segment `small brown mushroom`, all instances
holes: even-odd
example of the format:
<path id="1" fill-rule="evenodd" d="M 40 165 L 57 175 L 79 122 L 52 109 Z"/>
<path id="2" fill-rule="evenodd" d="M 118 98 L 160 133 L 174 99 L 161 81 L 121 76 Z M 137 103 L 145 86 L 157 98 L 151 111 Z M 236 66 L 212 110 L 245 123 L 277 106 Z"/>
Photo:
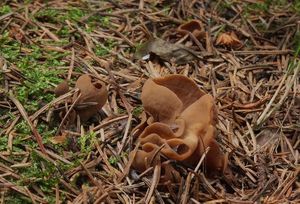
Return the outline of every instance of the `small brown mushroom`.
<path id="1" fill-rule="evenodd" d="M 94 115 L 100 110 L 107 100 L 108 96 L 108 91 L 107 93 L 106 87 L 104 83 L 98 80 L 92 83 L 92 78 L 87 74 L 83 74 L 85 75 L 80 76 L 76 82 L 75 87 L 79 89 L 79 93 L 75 94 L 72 99 L 71 103 L 77 102 L 74 107 L 75 111 L 73 110 L 69 115 L 70 121 L 74 121 L 77 113 L 80 117 L 81 121 L 86 121 Z M 69 91 L 69 87 L 67 81 L 64 81 L 55 88 L 54 92 L 56 96 L 63 95 Z"/>
<path id="2" fill-rule="evenodd" d="M 192 34 L 198 39 L 202 38 L 206 35 L 205 34 L 204 30 L 203 25 L 200 21 L 196 20 L 192 20 L 179 26 L 177 30 L 178 33 L 184 35 L 191 33 Z"/>
<path id="3" fill-rule="evenodd" d="M 151 149 L 149 148 L 145 148 L 143 151 L 139 150 L 137 151 L 135 155 L 135 159 L 133 160 L 132 167 L 138 171 L 141 172 L 145 171 L 145 170 L 151 166 L 158 162 L 157 161 L 160 155 L 156 154 L 156 148 Z M 131 152 L 129 156 L 129 157 L 133 157 L 133 153 Z"/>
<path id="4" fill-rule="evenodd" d="M 85 75 L 80 76 L 77 81 L 75 87 L 79 89 L 81 95 L 77 101 L 77 105 L 82 105 L 86 104 L 91 103 L 90 105 L 78 107 L 80 106 L 75 107 L 77 113 L 79 114 L 80 118 L 82 121 L 86 121 L 92 116 L 100 110 L 107 100 L 108 96 L 108 95 L 105 84 L 102 82 L 98 80 L 99 81 L 92 82 L 92 81 L 91 77 L 87 74 L 83 74 Z M 73 99 L 75 100 L 77 96 L 75 95 Z M 95 103 L 95 105 L 92 104 Z"/>
<path id="5" fill-rule="evenodd" d="M 54 93 L 57 97 L 62 95 L 68 92 L 69 90 L 68 82 L 66 80 L 57 85 L 55 89 L 54 88 Z"/>

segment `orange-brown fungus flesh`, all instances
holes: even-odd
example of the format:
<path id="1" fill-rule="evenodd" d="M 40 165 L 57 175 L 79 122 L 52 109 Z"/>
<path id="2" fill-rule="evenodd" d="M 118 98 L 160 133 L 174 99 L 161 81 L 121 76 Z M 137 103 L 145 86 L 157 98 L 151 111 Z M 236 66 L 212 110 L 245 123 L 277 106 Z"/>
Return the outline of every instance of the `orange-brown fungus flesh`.
<path id="1" fill-rule="evenodd" d="M 106 87 L 104 83 L 98 80 L 94 82 L 92 82 L 92 80 L 90 76 L 86 74 L 81 76 L 80 76 L 77 81 L 75 87 L 79 88 L 81 96 L 79 98 L 76 104 L 95 103 L 95 105 L 79 106 L 76 109 L 76 111 L 79 115 L 81 120 L 84 121 L 88 120 L 91 117 L 100 110 L 107 100 L 108 96 L 108 93 Z M 77 96 L 74 96 L 74 102 L 76 97 Z"/>
<path id="2" fill-rule="evenodd" d="M 161 154 L 166 158 L 182 162 L 183 164 L 195 166 L 199 162 L 200 158 L 207 148 L 211 147 L 206 156 L 205 165 L 207 169 L 212 172 L 221 172 L 224 168 L 224 156 L 215 140 L 217 113 L 212 96 L 201 91 L 193 81 L 186 77 L 181 75 L 171 75 L 165 77 L 153 79 L 148 79 L 144 85 L 142 91 L 141 98 L 145 113 L 142 121 L 138 128 L 138 139 L 141 145 L 141 149 L 136 153 L 132 166 L 133 168 L 141 172 L 153 165 L 153 158 Z M 162 165 L 162 168 L 171 169 L 167 165 Z M 169 176 L 163 175 L 164 179 Z"/>
<path id="3" fill-rule="evenodd" d="M 199 39 L 205 36 L 205 34 L 203 26 L 201 22 L 197 20 L 192 20 L 179 26 L 177 30 L 178 33 L 184 35 L 191 33 L 192 34 L 197 38 Z"/>
<path id="4" fill-rule="evenodd" d="M 72 103 L 76 101 L 75 107 L 74 108 L 76 112 L 80 117 L 81 121 L 86 121 L 94 115 L 100 110 L 107 100 L 108 96 L 108 93 L 106 87 L 104 83 L 98 80 L 94 82 L 93 82 L 91 77 L 87 74 L 83 74 L 85 75 L 80 76 L 76 82 L 75 87 L 79 89 L 79 92 L 73 96 Z M 66 81 L 64 81 L 56 87 L 55 91 L 54 91 L 57 96 L 63 95 L 63 94 L 67 93 L 69 89 L 68 85 Z"/>
<path id="5" fill-rule="evenodd" d="M 54 93 L 57 97 L 62 95 L 68 92 L 69 90 L 68 82 L 66 80 L 57 85 L 55 89 L 54 88 Z"/>

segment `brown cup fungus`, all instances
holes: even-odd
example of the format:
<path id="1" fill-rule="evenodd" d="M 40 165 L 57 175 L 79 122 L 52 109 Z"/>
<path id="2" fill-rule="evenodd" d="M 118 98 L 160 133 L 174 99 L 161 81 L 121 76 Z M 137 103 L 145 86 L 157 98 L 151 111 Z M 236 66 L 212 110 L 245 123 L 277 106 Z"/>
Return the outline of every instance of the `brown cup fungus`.
<path id="1" fill-rule="evenodd" d="M 103 106 L 107 100 L 108 94 L 105 84 L 101 81 L 97 80 L 93 82 L 91 77 L 87 74 L 83 74 L 85 75 L 80 76 L 76 82 L 75 87 L 80 91 L 73 95 L 71 103 L 75 103 L 74 108 L 70 114 L 71 122 L 76 118 L 74 117 L 77 113 L 79 116 L 81 121 L 86 121 L 96 114 Z M 67 83 L 68 82 L 64 81 L 55 88 L 54 93 L 58 96 L 62 95 L 68 92 L 69 88 Z"/>
<path id="2" fill-rule="evenodd" d="M 143 87 L 141 97 L 142 103 L 145 111 L 142 116 L 142 120 L 140 124 L 137 128 L 138 139 L 141 145 L 141 149 L 137 151 L 135 155 L 131 154 L 134 158 L 132 165 L 133 168 L 141 172 L 152 166 L 160 160 L 160 154 L 166 159 L 179 161 L 186 165 L 193 166 L 197 165 L 201 157 L 207 148 L 210 148 L 206 156 L 205 165 L 207 171 L 216 173 L 223 171 L 225 167 L 224 156 L 215 140 L 217 113 L 212 96 L 201 91 L 193 81 L 186 77 L 181 75 L 171 75 L 165 77 L 147 80 Z M 165 164 L 161 169 L 165 168 L 164 172 L 171 167 Z M 167 174 L 162 177 L 170 177 Z"/>
<path id="3" fill-rule="evenodd" d="M 197 20 L 192 20 L 183 24 L 178 27 L 177 32 L 182 35 L 186 35 L 190 33 L 195 37 L 198 39 L 205 37 L 205 34 L 203 26 L 201 22 Z"/>

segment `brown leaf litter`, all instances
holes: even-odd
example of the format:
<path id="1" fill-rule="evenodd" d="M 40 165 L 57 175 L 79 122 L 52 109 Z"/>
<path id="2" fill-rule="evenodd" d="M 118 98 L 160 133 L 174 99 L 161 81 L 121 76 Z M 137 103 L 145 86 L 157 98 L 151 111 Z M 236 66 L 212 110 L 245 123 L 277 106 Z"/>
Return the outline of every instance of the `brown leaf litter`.
<path id="1" fill-rule="evenodd" d="M 216 41 L 216 45 L 222 45 L 232 47 L 237 47 L 241 46 L 241 42 L 233 31 L 231 32 L 225 33 L 221 33 L 218 37 Z"/>

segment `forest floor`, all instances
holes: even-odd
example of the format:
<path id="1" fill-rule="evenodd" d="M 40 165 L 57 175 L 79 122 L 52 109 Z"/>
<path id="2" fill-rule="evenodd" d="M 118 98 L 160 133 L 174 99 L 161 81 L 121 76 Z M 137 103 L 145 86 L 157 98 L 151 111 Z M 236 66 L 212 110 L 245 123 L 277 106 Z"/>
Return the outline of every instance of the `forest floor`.
<path id="1" fill-rule="evenodd" d="M 300 2 L 283 0 L 270 1 L 248 0 L 203 1 L 191 0 L 123 0 L 40 1 L 36 0 L 14 1 L 3 0 L 0 4 L 0 194 L 0 203 L 206 203 L 300 203 L 299 154 L 300 138 Z M 181 74 L 194 81 L 199 88 L 213 97 L 218 111 L 218 116 L 216 140 L 226 158 L 226 171 L 212 177 L 207 176 L 202 157 L 197 166 L 188 166 L 178 161 L 170 161 L 172 167 L 180 176 L 180 182 L 161 183 L 158 177 L 162 172 L 155 166 L 142 173 L 131 168 L 132 160 L 128 157 L 131 151 L 136 152 L 139 147 L 133 131 L 140 122 L 144 108 L 140 98 L 143 85 L 147 79 L 166 76 L 171 74 Z M 55 87 L 65 80 L 71 87 L 75 87 L 76 80 L 84 73 L 105 84 L 109 96 L 102 109 L 94 113 L 92 118 L 84 122 L 77 121 L 70 125 L 65 114 L 75 107 L 74 97 L 78 92 L 78 88 L 69 88 L 63 95 L 55 93 Z"/>

